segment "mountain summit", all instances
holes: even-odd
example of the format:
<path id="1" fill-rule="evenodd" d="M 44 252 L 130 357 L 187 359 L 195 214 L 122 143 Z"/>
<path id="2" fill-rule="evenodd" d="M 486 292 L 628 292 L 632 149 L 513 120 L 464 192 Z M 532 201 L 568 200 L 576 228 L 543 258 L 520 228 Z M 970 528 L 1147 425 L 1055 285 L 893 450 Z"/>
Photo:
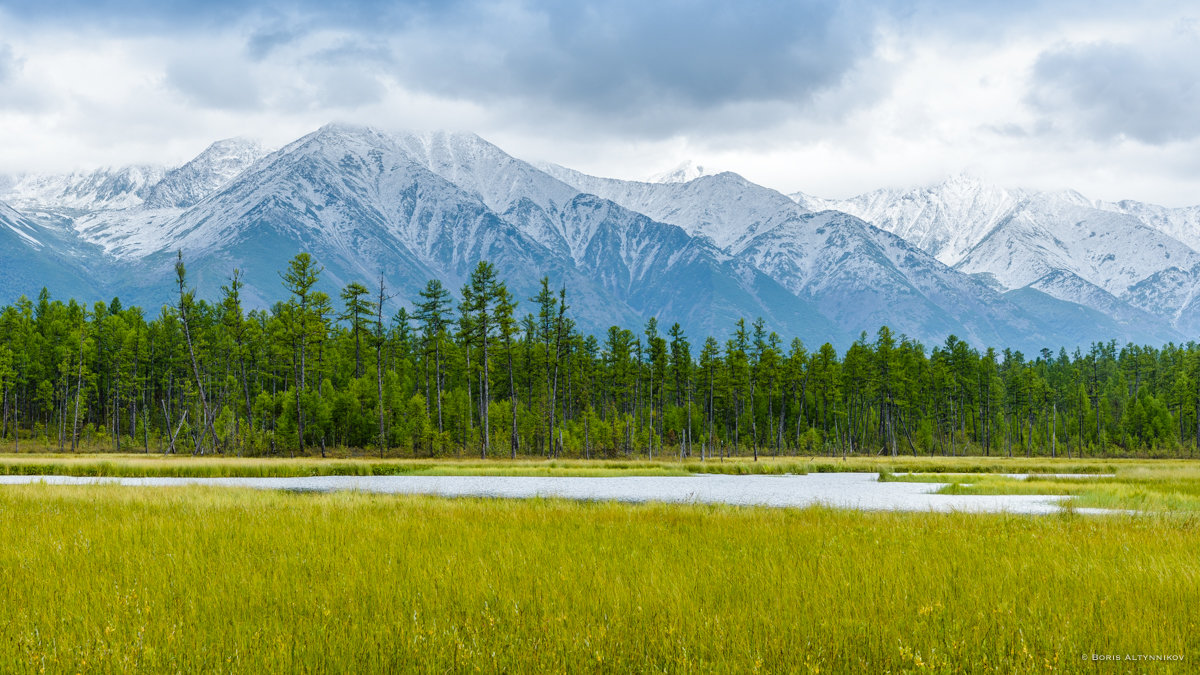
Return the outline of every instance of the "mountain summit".
<path id="1" fill-rule="evenodd" d="M 1187 242 L 1200 242 L 1200 209 L 1170 209 L 1128 201 L 1113 203 L 1095 202 L 1074 191 L 1040 192 L 1002 188 L 961 173 L 933 186 L 901 190 L 880 190 L 845 200 L 822 200 L 799 193 L 792 196 L 801 206 L 829 208 L 851 213 L 905 239 L 960 272 L 983 279 L 1002 292 L 1026 291 L 1011 297 L 1028 300 L 1034 291 L 1105 314 L 1144 338 L 1148 332 L 1163 339 L 1177 339 L 1200 328 L 1200 317 L 1193 311 L 1200 288 L 1200 253 Z"/>
<path id="2" fill-rule="evenodd" d="M 657 183 L 685 183 L 694 180 L 703 176 L 712 175 L 717 172 L 711 170 L 690 160 L 686 160 L 671 170 L 653 175 L 648 178 L 646 182 Z"/>
<path id="3" fill-rule="evenodd" d="M 763 317 L 781 337 L 842 346 L 883 324 L 927 344 L 939 344 L 952 334 L 977 344 L 1036 350 L 1103 340 L 1164 342 L 1200 329 L 1200 254 L 1184 241 L 1195 215 L 1132 202 L 1098 203 L 1072 192 L 1046 193 L 999 188 L 966 175 L 912 190 L 881 190 L 843 201 L 782 194 L 729 172 L 712 173 L 691 163 L 648 182 L 595 177 L 555 165 L 534 166 L 470 132 L 396 133 L 369 127 L 331 123 L 272 152 L 244 139 L 219 140 L 186 164 L 173 168 L 127 167 L 52 176 L 21 175 L 1 183 L 12 205 L 0 204 L 0 241 L 4 255 L 0 292 L 10 300 L 49 285 L 52 293 L 89 299 L 108 295 L 151 306 L 171 300 L 170 277 L 175 251 L 182 250 L 199 293 L 214 298 L 235 267 L 243 271 L 245 302 L 259 307 L 278 294 L 278 273 L 297 252 L 308 251 L 323 265 L 322 288 L 332 296 L 350 281 L 383 282 L 408 305 L 428 280 L 436 277 L 455 290 L 478 260 L 491 260 L 520 302 L 534 295 L 543 275 L 567 287 L 572 317 L 591 334 L 657 317 L 665 325 L 678 321 L 689 335 L 726 336 L 739 318 Z"/>

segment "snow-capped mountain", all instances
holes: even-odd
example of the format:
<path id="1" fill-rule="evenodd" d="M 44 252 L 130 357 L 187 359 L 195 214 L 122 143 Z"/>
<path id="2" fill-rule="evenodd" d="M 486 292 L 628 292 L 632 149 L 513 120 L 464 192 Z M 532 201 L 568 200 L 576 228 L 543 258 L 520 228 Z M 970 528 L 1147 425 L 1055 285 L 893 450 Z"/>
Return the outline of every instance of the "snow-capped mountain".
<path id="1" fill-rule="evenodd" d="M 170 301 L 169 276 L 175 250 L 183 250 L 193 282 L 203 294 L 214 295 L 235 266 L 244 270 L 248 303 L 264 305 L 280 293 L 277 273 L 298 250 L 308 251 L 324 265 L 323 288 L 332 295 L 349 281 L 374 281 L 382 274 L 391 288 L 411 300 L 429 278 L 440 278 L 455 290 L 479 259 L 491 260 L 519 300 L 532 296 L 542 275 L 567 284 L 573 317 L 586 329 L 600 333 L 613 323 L 632 326 L 653 315 L 680 322 L 690 333 L 725 332 L 740 315 L 765 316 L 780 330 L 812 339 L 840 339 L 840 332 L 823 315 L 757 270 L 741 267 L 707 243 L 680 230 L 571 187 L 470 134 L 407 135 L 345 125 L 329 125 L 258 160 L 221 187 L 189 207 L 154 208 L 150 198 L 141 207 L 91 212 L 72 221 L 73 233 L 115 260 L 121 293 L 139 302 Z M 165 177 L 160 186 L 167 186 L 211 163 L 203 156 Z M 150 194 L 178 194 L 155 186 Z"/>
<path id="2" fill-rule="evenodd" d="M 143 206 L 150 208 L 188 208 L 214 192 L 234 178 L 254 162 L 266 154 L 264 147 L 256 141 L 242 138 L 233 138 L 215 142 L 194 159 L 179 167 L 169 171 L 147 191 Z"/>
<path id="3" fill-rule="evenodd" d="M 785 195 L 750 182 L 732 172 L 700 177 L 690 181 L 662 183 L 631 181 L 590 176 L 561 166 L 547 164 L 542 166 L 545 171 L 582 191 L 600 196 L 657 220 L 679 226 L 692 235 L 706 237 L 725 250 L 749 236 L 756 230 L 806 212 Z"/>
<path id="4" fill-rule="evenodd" d="M 30 214 L 46 219 L 86 217 L 102 212 L 137 209 L 184 208 L 191 206 L 226 183 L 265 153 L 261 145 L 251 140 L 236 138 L 216 142 L 188 163 L 173 169 L 155 165 L 112 167 L 58 174 L 21 174 L 0 179 L 0 199 Z M 121 223 L 138 217 L 131 214 L 116 218 Z"/>
<path id="5" fill-rule="evenodd" d="M 1155 274 L 1132 286 L 1122 297 L 1131 304 L 1157 316 L 1162 320 L 1167 322 L 1185 335 L 1187 339 L 1195 339 L 1195 335 L 1200 334 L 1200 264 L 1189 269 L 1173 267 Z"/>
<path id="6" fill-rule="evenodd" d="M 1101 209 L 1129 215 L 1137 218 L 1142 222 L 1182 242 L 1195 250 L 1200 251 L 1200 206 L 1194 206 L 1178 208 L 1171 208 L 1130 200 L 1123 200 L 1116 202 L 1097 202 L 1096 206 Z"/>
<path id="7" fill-rule="evenodd" d="M 969 274 L 985 274 L 1007 289 L 1024 287 L 1053 271 L 1070 272 L 1114 295 L 1121 295 L 1133 285 L 1156 273 L 1174 267 L 1189 269 L 1200 262 L 1200 255 L 1180 242 L 1128 215 L 1094 209 L 1087 200 L 1073 193 L 1036 195 L 1020 203 L 959 261 L 956 268 Z"/>
<path id="8" fill-rule="evenodd" d="M 56 211 L 87 211 L 133 207 L 141 204 L 149 191 L 166 173 L 165 167 L 147 165 L 99 169 L 62 174 L 22 174 L 10 178 L 0 195 L 0 199 L 19 209 L 31 211 L 45 210 Z"/>
<path id="9" fill-rule="evenodd" d="M 114 206 L 103 204 L 79 213 L 71 212 L 70 225 L 83 239 L 100 247 L 107 253 L 120 259 L 148 255 L 169 248 L 174 242 L 168 225 L 188 208 L 220 189 L 266 153 L 257 141 L 235 138 L 215 142 L 199 155 L 183 165 L 165 172 L 157 182 L 149 186 Z M 62 216 L 51 208 L 50 213 Z"/>
<path id="10" fill-rule="evenodd" d="M 936 344 L 953 334 L 977 344 L 1004 344 L 1034 350 L 1038 344 L 1053 344 L 1056 330 L 991 288 L 948 267 L 912 245 L 853 216 L 835 211 L 825 211 L 813 214 L 803 214 L 776 227 L 761 230 L 740 246 L 738 255 L 776 279 L 800 297 L 809 298 L 850 333 L 871 332 L 870 326 L 889 325 L 895 332 Z"/>
<path id="11" fill-rule="evenodd" d="M 648 178 L 646 182 L 657 183 L 685 183 L 707 175 L 713 175 L 718 172 L 712 170 L 704 166 L 695 164 L 692 160 L 687 160 L 668 171 L 653 175 Z"/>
<path id="12" fill-rule="evenodd" d="M 537 270 L 549 267 L 549 253 L 491 212 L 482 202 L 413 161 L 389 136 L 371 129 L 330 124 L 261 159 L 256 165 L 193 207 L 138 233 L 140 246 L 124 248 L 126 258 L 150 256 L 166 266 L 172 251 L 182 249 L 201 291 L 213 293 L 235 266 L 245 271 L 252 301 L 264 304 L 280 295 L 277 273 L 298 251 L 309 251 L 325 268 L 323 288 L 333 292 L 351 281 L 373 282 L 382 274 L 393 289 L 413 295 L 428 279 L 438 277 L 455 289 L 478 259 L 489 259 L 507 276 L 520 275 L 516 282 L 531 286 Z"/>
<path id="13" fill-rule="evenodd" d="M 437 174 L 480 198 L 493 211 L 550 250 L 570 258 L 575 266 L 644 316 L 656 315 L 682 324 L 692 330 L 723 335 L 745 311 L 769 318 L 783 330 L 810 336 L 838 334 L 836 327 L 807 303 L 788 297 L 787 291 L 757 270 L 737 266 L 708 242 L 695 239 L 674 224 L 661 222 L 654 215 L 625 207 L 591 190 L 570 184 L 526 162 L 517 159 L 475 135 L 442 133 L 398 136 L 398 141 L 415 159 Z"/>
<path id="14" fill-rule="evenodd" d="M 680 183 L 660 184 L 592 177 L 560 166 L 546 166 L 548 171 L 583 190 L 600 194 L 626 206 L 714 241 L 729 255 L 777 280 L 795 295 L 810 302 L 852 336 L 886 323 L 899 333 L 938 342 L 953 333 L 981 344 L 1030 340 L 1049 333 L 987 285 L 956 272 L 914 246 L 849 214 L 826 210 L 814 215 L 785 195 L 728 172 Z"/>
<path id="15" fill-rule="evenodd" d="M 1134 202 L 1096 203 L 1073 191 L 1049 193 L 1004 189 L 961 174 L 934 186 L 907 190 L 881 190 L 845 200 L 825 200 L 798 193 L 792 196 L 801 206 L 835 208 L 859 216 L 908 240 L 964 273 L 984 279 L 1003 292 L 1029 288 L 1057 299 L 1093 309 L 1120 325 L 1175 338 L 1192 323 L 1187 307 L 1195 296 L 1200 257 L 1183 239 L 1196 240 L 1194 222 L 1200 209 L 1168 209 Z"/>
<path id="16" fill-rule="evenodd" d="M 813 211 L 831 209 L 854 215 L 915 245 L 949 266 L 955 265 L 1027 196 L 1023 191 L 1001 189 L 964 173 L 949 178 L 938 185 L 908 190 L 882 189 L 845 200 L 827 200 L 800 193 L 791 195 L 800 205 Z"/>
<path id="17" fill-rule="evenodd" d="M 349 125 L 328 125 L 269 154 L 252 141 L 221 140 L 179 168 L 138 167 L 0 179 L 0 193 L 17 197 L 16 209 L 0 202 L 0 290 L 6 298 L 34 294 L 46 283 L 58 297 L 112 296 L 147 305 L 170 301 L 174 251 L 183 250 L 192 281 L 204 296 L 215 297 L 235 266 L 243 270 L 248 304 L 261 307 L 283 295 L 278 273 L 298 251 L 308 251 L 325 267 L 320 288 L 332 296 L 348 281 L 375 283 L 382 277 L 401 304 L 410 304 L 428 279 L 439 278 L 455 291 L 479 259 L 491 260 L 520 302 L 533 295 L 542 276 L 567 285 L 571 314 L 583 329 L 600 334 L 610 325 L 636 326 L 650 316 L 681 324 L 690 335 L 726 335 L 737 318 L 764 317 L 775 331 L 817 344 L 828 340 L 840 345 L 885 323 L 898 332 L 934 345 L 953 333 L 974 343 L 1033 351 L 1103 340 L 1166 342 L 1200 331 L 1200 254 L 1183 242 L 1194 230 L 1197 209 L 1167 209 L 1134 202 L 1094 203 L 1077 194 L 1005 190 L 962 175 L 925 189 L 879 191 L 848 200 L 825 200 L 801 194 L 789 197 L 729 173 L 711 174 L 695 166 L 647 182 L 599 178 L 554 165 L 533 166 L 471 133 L 393 133 Z"/>
<path id="18" fill-rule="evenodd" d="M 517 225 L 523 232 L 551 250 L 578 260 L 586 246 L 586 241 L 579 241 L 568 233 L 563 215 L 579 191 L 526 163 L 510 156 L 497 147 L 474 134 L 438 132 L 422 134 L 397 134 L 394 139 L 412 159 L 434 173 L 476 196 L 493 211 Z"/>

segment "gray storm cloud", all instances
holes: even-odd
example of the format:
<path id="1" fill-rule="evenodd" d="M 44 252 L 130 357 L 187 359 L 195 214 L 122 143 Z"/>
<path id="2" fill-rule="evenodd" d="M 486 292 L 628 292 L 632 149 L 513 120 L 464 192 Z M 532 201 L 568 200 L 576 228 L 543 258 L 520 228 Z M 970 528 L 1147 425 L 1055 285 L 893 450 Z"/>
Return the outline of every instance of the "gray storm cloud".
<path id="1" fill-rule="evenodd" d="M 833 86 L 860 59 L 871 54 L 871 31 L 834 2 L 736 3 L 721 2 L 655 3 L 621 1 L 595 4 L 547 3 L 540 7 L 502 8 L 479 14 L 475 26 L 437 22 L 423 26 L 425 35 L 411 40 L 401 38 L 398 52 L 407 57 L 396 63 L 405 80 L 436 91 L 454 95 L 531 98 L 598 113 L 667 102 L 701 110 L 721 107 L 732 102 L 805 102 L 820 90 Z M 486 30 L 498 20 L 505 20 L 505 30 Z"/>
<path id="2" fill-rule="evenodd" d="M 411 91 L 505 109 L 524 108 L 532 125 L 551 118 L 595 130 L 655 137 L 722 126 L 731 130 L 765 125 L 809 107 L 815 97 L 840 87 L 855 68 L 871 58 L 875 45 L 871 21 L 849 4 L 823 0 L 739 4 L 709 0 L 653 3 L 618 0 L 602 3 L 520 2 L 464 2 L 439 7 L 419 5 L 370 25 L 353 24 L 354 43 L 330 50 L 321 44 L 322 31 L 346 30 L 301 12 L 288 19 L 277 18 L 248 32 L 241 51 L 249 62 L 287 64 L 295 74 L 317 86 L 328 78 L 317 61 L 336 62 L 341 69 L 356 65 L 371 75 L 350 88 L 350 94 L 371 102 L 378 77 Z M 196 74 L 190 78 L 169 78 L 181 89 L 206 102 L 222 103 L 210 85 Z M 838 98 L 847 108 L 870 100 L 872 96 Z"/>
<path id="3" fill-rule="evenodd" d="M 1185 19 L 1196 14 L 1193 2 L 1136 3 L 1030 0 L 810 0 L 739 3 L 711 0 L 347 0 L 217 0 L 170 3 L 152 0 L 0 1 L 0 172 L 130 162 L 182 161 L 218 137 L 247 134 L 282 143 L 333 119 L 408 129 L 451 128 L 475 130 L 515 153 L 622 176 L 650 175 L 688 158 L 740 172 L 774 187 L 843 196 L 885 185 L 907 185 L 971 167 L 1004 182 L 1080 188 L 1100 195 L 1192 203 L 1200 135 L 1200 51 Z"/>
<path id="4" fill-rule="evenodd" d="M 1124 137 L 1151 144 L 1193 139 L 1200 136 L 1200 38 L 1193 34 L 1154 44 L 1133 45 L 1108 42 L 1062 46 L 1043 53 L 1034 65 L 1029 102 L 1057 129 L 1074 129 L 1098 141 Z"/>

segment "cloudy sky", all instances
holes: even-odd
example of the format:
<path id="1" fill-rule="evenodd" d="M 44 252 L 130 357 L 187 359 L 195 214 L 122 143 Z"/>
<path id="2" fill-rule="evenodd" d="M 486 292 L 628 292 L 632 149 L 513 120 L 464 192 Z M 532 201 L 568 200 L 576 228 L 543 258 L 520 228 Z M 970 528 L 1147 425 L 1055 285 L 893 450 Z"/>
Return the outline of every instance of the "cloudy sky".
<path id="1" fill-rule="evenodd" d="M 1177 206 L 1200 202 L 1200 12 L 1194 2 L 1039 2 L 1032 0 L 962 2 L 768 1 L 544 0 L 371 2 L 325 1 L 0 0 L 0 172 L 55 170 L 137 162 L 181 163 L 218 138 L 243 135 L 280 145 L 329 121 L 357 122 L 386 128 L 471 130 L 522 158 L 553 161 L 597 174 L 639 179 L 690 159 L 786 191 L 840 198 L 875 188 L 930 183 L 963 171 L 1007 185 L 1047 189 L 1075 188 L 1096 199 L 1134 198 Z"/>

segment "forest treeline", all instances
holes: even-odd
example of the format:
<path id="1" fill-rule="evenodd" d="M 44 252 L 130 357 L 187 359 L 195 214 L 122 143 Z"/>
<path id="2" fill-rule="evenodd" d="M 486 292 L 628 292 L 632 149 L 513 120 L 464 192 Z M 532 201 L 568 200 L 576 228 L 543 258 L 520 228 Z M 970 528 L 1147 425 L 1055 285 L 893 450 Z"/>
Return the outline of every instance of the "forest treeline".
<path id="1" fill-rule="evenodd" d="M 701 458 L 769 454 L 1192 455 L 1200 441 L 1200 344 L 1141 346 L 1095 343 L 1089 349 L 1035 354 L 976 348 L 952 336 L 932 349 L 883 327 L 840 353 L 829 343 L 811 348 L 795 338 L 786 343 L 760 319 L 731 326 L 729 338 L 686 336 L 677 323 L 667 327 L 652 319 L 637 329 L 613 326 L 601 337 L 581 333 L 571 319 L 569 290 L 544 279 L 535 297 L 516 299 L 488 262 L 479 262 L 456 298 L 436 279 L 414 298 L 395 298 L 384 283 L 350 283 L 334 298 L 314 288 L 323 270 L 308 254 L 299 254 L 280 275 L 282 299 L 266 310 L 245 310 L 240 272 L 235 270 L 217 299 L 196 299 L 181 256 L 176 267 L 177 302 L 150 316 L 115 299 L 90 306 L 51 298 L 47 291 L 0 309 L 0 440 L 19 453 L 23 443 L 74 451 L 82 444 L 121 451 L 266 455 L 353 448 L 383 455 L 580 456 L 693 456 Z"/>

